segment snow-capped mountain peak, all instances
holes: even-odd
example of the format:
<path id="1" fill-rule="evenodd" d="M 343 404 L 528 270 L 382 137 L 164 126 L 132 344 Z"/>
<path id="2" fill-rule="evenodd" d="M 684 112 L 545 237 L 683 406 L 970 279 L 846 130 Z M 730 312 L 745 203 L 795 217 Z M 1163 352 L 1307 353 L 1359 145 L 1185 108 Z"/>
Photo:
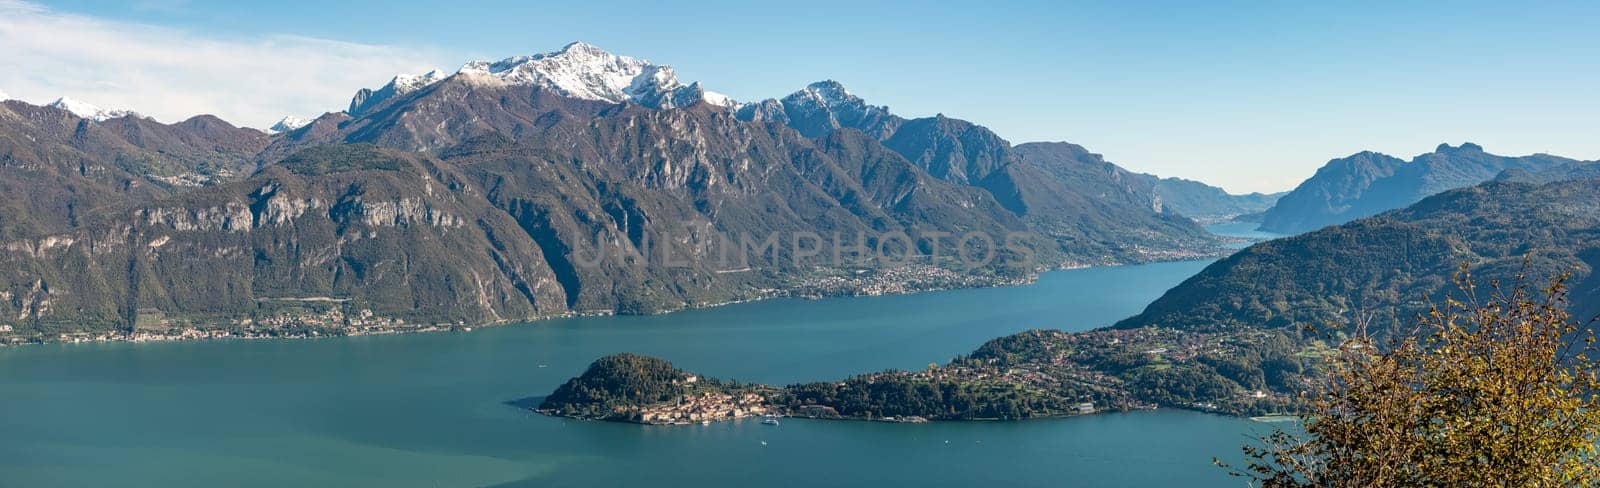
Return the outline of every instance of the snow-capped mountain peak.
<path id="1" fill-rule="evenodd" d="M 7 93 L 2 90 L 0 90 L 0 101 L 4 101 L 12 99 L 11 98 Z"/>
<path id="2" fill-rule="evenodd" d="M 268 129 L 269 133 L 279 133 L 292 131 L 308 125 L 312 120 L 302 118 L 290 115 L 283 118 Z"/>
<path id="3" fill-rule="evenodd" d="M 395 88 L 398 94 L 406 94 L 419 90 L 444 79 L 448 76 L 438 70 L 432 70 L 421 75 L 399 74 L 388 83 Z"/>
<path id="4" fill-rule="evenodd" d="M 62 97 L 53 102 L 49 106 L 67 111 L 79 117 L 96 121 L 98 122 L 128 116 L 138 116 L 136 112 L 125 110 L 113 110 L 103 109 L 90 103 L 68 97 Z"/>
<path id="5" fill-rule="evenodd" d="M 733 108 L 740 107 L 736 101 L 726 95 L 705 90 L 698 82 L 686 84 L 678 79 L 672 66 L 653 64 L 647 60 L 613 54 L 592 44 L 574 42 L 555 52 L 510 57 L 497 61 L 475 61 L 464 64 L 457 72 L 471 80 L 484 78 L 511 85 L 536 86 L 573 98 L 619 103 L 629 102 L 659 109 L 685 107 L 703 101 L 712 105 Z M 356 93 L 346 111 L 349 115 L 358 117 L 370 112 L 388 100 L 421 90 L 451 76 L 436 70 L 422 75 L 399 74 L 379 89 L 362 89 Z"/>
<path id="6" fill-rule="evenodd" d="M 511 84 L 537 86 L 550 89 L 569 97 L 618 103 L 631 102 L 656 108 L 670 108 L 691 105 L 702 100 L 718 105 L 733 106 L 733 101 L 724 95 L 707 92 L 697 84 L 683 84 L 670 66 L 654 64 L 646 60 L 613 54 L 591 44 L 574 42 L 555 52 L 524 56 L 516 56 L 493 62 L 485 61 L 469 62 L 460 69 L 460 73 L 493 77 Z"/>
<path id="7" fill-rule="evenodd" d="M 809 98 L 831 108 L 837 108 L 843 106 L 864 105 L 864 100 L 849 92 L 841 83 L 831 80 L 824 80 L 809 84 L 807 87 L 789 96 L 788 98 L 799 97 Z"/>
<path id="8" fill-rule="evenodd" d="M 892 130 L 890 126 L 874 122 L 894 117 L 888 107 L 871 105 L 861 98 L 851 93 L 840 83 L 829 79 L 809 84 L 804 88 L 780 99 L 771 99 L 740 105 L 734 113 L 740 120 L 778 122 L 795 128 L 805 135 L 815 137 L 842 127 L 853 127 L 869 131 L 873 135 L 882 135 L 871 131 Z"/>

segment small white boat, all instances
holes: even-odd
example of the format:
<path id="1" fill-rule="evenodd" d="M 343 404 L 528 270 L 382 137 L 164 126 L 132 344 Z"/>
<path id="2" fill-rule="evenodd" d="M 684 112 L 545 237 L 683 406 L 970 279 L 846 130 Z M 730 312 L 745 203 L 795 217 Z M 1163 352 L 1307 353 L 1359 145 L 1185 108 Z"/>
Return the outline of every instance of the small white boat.
<path id="1" fill-rule="evenodd" d="M 771 415 L 767 415 L 762 419 L 761 423 L 767 425 L 779 425 L 779 421 L 778 421 L 776 416 Z"/>
<path id="2" fill-rule="evenodd" d="M 766 441 L 763 440 L 759 443 L 763 446 L 764 446 L 768 445 Z"/>

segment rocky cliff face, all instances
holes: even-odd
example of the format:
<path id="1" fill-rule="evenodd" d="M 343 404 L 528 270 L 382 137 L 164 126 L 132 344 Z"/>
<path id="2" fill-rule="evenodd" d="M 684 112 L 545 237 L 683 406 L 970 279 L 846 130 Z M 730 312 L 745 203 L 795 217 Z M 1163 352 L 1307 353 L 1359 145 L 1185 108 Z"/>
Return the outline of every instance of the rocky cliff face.
<path id="1" fill-rule="evenodd" d="M 3 244 L 0 316 L 30 332 L 47 333 L 129 327 L 142 310 L 163 313 L 183 325 L 218 327 L 268 315 L 283 307 L 306 302 L 343 303 L 351 310 L 420 322 L 494 322 L 565 310 L 565 297 L 548 271 L 520 266 L 516 259 L 539 259 L 539 249 L 506 214 L 492 209 L 463 177 L 424 157 L 354 145 L 304 151 L 243 180 L 148 201 L 99 215 L 73 230 L 39 237 L 10 239 Z"/>

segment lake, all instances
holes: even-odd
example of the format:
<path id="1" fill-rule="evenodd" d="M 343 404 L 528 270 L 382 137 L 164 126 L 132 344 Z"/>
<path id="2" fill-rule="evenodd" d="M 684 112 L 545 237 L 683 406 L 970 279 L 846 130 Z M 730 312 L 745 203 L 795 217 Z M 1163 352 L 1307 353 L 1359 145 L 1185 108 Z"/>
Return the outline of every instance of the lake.
<path id="1" fill-rule="evenodd" d="M 1259 230 L 1259 223 L 1247 222 L 1224 222 L 1207 225 L 1206 229 L 1211 233 L 1223 236 L 1241 238 L 1259 241 L 1275 239 L 1288 236 L 1288 235 Z M 1235 247 L 1244 248 L 1249 243 L 1241 243 Z"/>
<path id="2" fill-rule="evenodd" d="M 1209 262 L 1194 261 L 1050 272 L 1031 286 L 950 291 L 898 296 L 812 300 L 782 299 L 654 316 L 572 318 L 465 332 L 297 340 L 217 341 L 184 343 L 53 345 L 0 348 L 0 486 L 298 486 L 471 487 L 766 485 L 777 486 L 986 485 L 1023 486 L 1243 486 L 1209 463 L 1214 456 L 1234 457 L 1247 435 L 1271 429 L 1264 423 L 1183 411 L 1158 411 L 1033 421 L 897 424 L 787 419 L 778 427 L 747 421 L 675 427 L 588 422 L 545 417 L 508 405 L 509 401 L 546 394 L 599 356 L 623 351 L 657 355 L 687 369 L 717 377 L 782 384 L 890 368 L 915 369 L 971 351 L 987 339 L 1031 328 L 1091 329 L 1130 315 Z"/>

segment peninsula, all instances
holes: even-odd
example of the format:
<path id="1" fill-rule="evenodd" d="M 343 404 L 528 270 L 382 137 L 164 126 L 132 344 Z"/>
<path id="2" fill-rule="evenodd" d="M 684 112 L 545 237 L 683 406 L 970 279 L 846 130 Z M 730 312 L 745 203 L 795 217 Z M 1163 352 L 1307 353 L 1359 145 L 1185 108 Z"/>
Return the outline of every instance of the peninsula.
<path id="1" fill-rule="evenodd" d="M 770 415 L 878 421 L 1007 420 L 1072 416 L 1099 412 L 1162 408 L 1179 408 L 1234 415 L 1251 416 L 1292 411 L 1296 400 L 1294 394 L 1329 351 L 1321 341 L 1297 341 L 1280 332 L 1255 330 L 1221 333 L 1200 333 L 1157 328 L 1070 333 L 1057 330 L 1033 330 L 991 340 L 970 354 L 918 371 L 887 370 L 834 381 L 778 386 L 721 381 L 676 368 L 666 360 L 627 353 L 603 357 L 542 400 L 535 410 L 547 415 L 648 424 L 688 424 Z"/>

